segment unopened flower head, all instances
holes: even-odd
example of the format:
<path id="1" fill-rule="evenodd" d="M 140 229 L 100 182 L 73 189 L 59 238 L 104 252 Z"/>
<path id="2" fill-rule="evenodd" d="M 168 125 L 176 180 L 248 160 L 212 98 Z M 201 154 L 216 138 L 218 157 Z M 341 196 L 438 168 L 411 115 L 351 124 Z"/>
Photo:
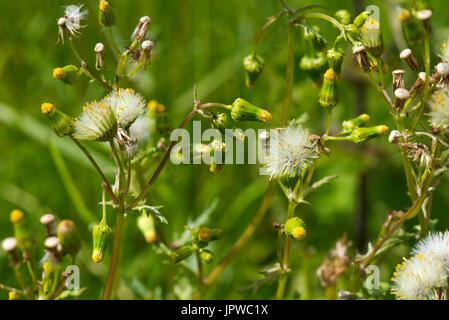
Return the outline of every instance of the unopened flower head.
<path id="1" fill-rule="evenodd" d="M 373 18 L 369 18 L 365 23 L 360 30 L 364 46 L 376 57 L 379 57 L 383 52 L 385 48 L 384 44 L 381 30 L 379 22 Z"/>
<path id="2" fill-rule="evenodd" d="M 434 258 L 442 262 L 444 268 L 449 272 L 449 231 L 445 231 L 447 232 L 434 233 L 419 241 L 413 250 L 413 254 L 433 255 Z"/>
<path id="3" fill-rule="evenodd" d="M 449 47 L 447 41 L 445 40 L 442 45 L 441 51 L 441 55 L 440 56 L 443 61 L 447 63 L 449 63 Z"/>
<path id="4" fill-rule="evenodd" d="M 266 167 L 271 179 L 287 176 L 292 177 L 296 176 L 301 173 L 302 170 L 309 166 L 312 160 L 318 157 L 315 142 L 311 141 L 308 131 L 298 126 L 291 125 L 287 127 L 278 129 L 270 134 L 270 139 Z"/>
<path id="5" fill-rule="evenodd" d="M 83 113 L 75 123 L 75 127 L 74 138 L 81 140 L 110 141 L 117 134 L 117 121 L 111 106 L 106 103 L 93 101 L 95 102 L 87 103 L 83 109 Z"/>
<path id="6" fill-rule="evenodd" d="M 435 295 L 438 289 L 447 287 L 447 275 L 441 262 L 432 255 L 427 255 L 419 254 L 409 259 L 410 260 L 404 259 L 404 263 L 397 266 L 392 280 L 394 283 L 392 290 L 397 299 L 406 300 L 428 300 L 435 299 Z"/>
<path id="7" fill-rule="evenodd" d="M 117 120 L 117 123 L 119 127 L 124 129 L 128 129 L 131 124 L 146 111 L 146 103 L 143 97 L 132 89 L 123 89 L 121 88 L 112 92 L 102 100 L 103 103 L 109 105 L 113 111 Z"/>
<path id="8" fill-rule="evenodd" d="M 87 15 L 88 11 L 86 10 L 82 10 L 83 5 L 70 5 L 65 7 L 65 15 L 57 20 L 59 29 L 59 38 L 64 44 L 64 32 L 67 31 L 70 36 L 75 36 L 79 34 L 79 29 L 85 27 L 81 25 L 81 21 L 85 19 Z"/>
<path id="9" fill-rule="evenodd" d="M 430 122 L 431 126 L 445 130 L 449 130 L 449 94 L 447 90 L 441 90 L 443 91 L 438 91 L 433 94 L 430 104 L 431 109 L 430 116 Z"/>

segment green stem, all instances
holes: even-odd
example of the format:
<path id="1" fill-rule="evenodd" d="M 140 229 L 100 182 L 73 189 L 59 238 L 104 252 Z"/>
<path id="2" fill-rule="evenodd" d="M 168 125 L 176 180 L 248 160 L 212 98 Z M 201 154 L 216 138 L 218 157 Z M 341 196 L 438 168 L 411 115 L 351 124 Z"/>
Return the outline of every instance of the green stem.
<path id="1" fill-rule="evenodd" d="M 299 17 L 299 19 L 316 18 L 317 18 L 328 21 L 329 22 L 339 29 L 342 34 L 346 33 L 345 32 L 345 30 L 344 26 L 335 19 L 325 14 L 319 13 L 306 13 Z"/>
<path id="2" fill-rule="evenodd" d="M 86 156 L 102 179 L 111 198 L 115 204 L 118 204 L 118 200 L 113 191 L 111 186 L 105 176 L 103 172 L 94 159 L 88 150 L 76 139 L 72 137 L 72 139 L 74 142 Z"/>
<path id="3" fill-rule="evenodd" d="M 108 37 L 109 35 L 109 40 L 116 54 L 120 57 L 121 55 L 120 49 L 119 49 L 112 31 L 112 27 L 107 27 Z"/>
<path id="4" fill-rule="evenodd" d="M 117 271 L 120 257 L 120 252 L 122 241 L 125 220 L 123 208 L 117 212 L 117 215 L 112 249 L 111 260 L 102 298 L 103 300 L 107 300 L 111 299 L 111 295 L 114 287 L 115 280 L 117 275 Z"/>
<path id="5" fill-rule="evenodd" d="M 419 121 L 425 108 L 426 102 L 428 98 L 429 91 L 430 71 L 431 64 L 430 57 L 430 40 L 428 34 L 425 38 L 424 43 L 424 60 L 426 76 L 424 91 L 422 102 L 408 130 L 408 132 L 412 132 L 415 127 Z"/>
<path id="6" fill-rule="evenodd" d="M 208 275 L 204 281 L 206 286 L 210 286 L 216 279 L 221 273 L 224 269 L 231 261 L 236 254 L 243 248 L 249 239 L 253 234 L 262 220 L 266 213 L 269 207 L 272 195 L 274 189 L 275 183 L 274 181 L 270 181 L 260 206 L 253 218 L 248 226 L 238 239 L 230 250 L 226 255 L 219 263 Z"/>
<path id="7" fill-rule="evenodd" d="M 284 274 L 280 277 L 276 294 L 276 300 L 282 300 L 284 295 L 288 277 L 288 267 L 290 262 L 291 248 L 291 238 L 286 236 L 283 261 L 281 267 L 284 272 Z M 294 201 L 289 201 L 287 212 L 287 220 L 293 217 L 295 209 L 297 205 Z"/>
<path id="8" fill-rule="evenodd" d="M 126 76 L 128 78 L 135 74 L 136 73 L 140 70 L 144 63 L 144 59 L 142 58 L 133 70 L 129 72 Z"/>
<path id="9" fill-rule="evenodd" d="M 281 127 L 287 123 L 290 112 L 291 107 L 292 95 L 294 76 L 294 56 L 295 34 L 295 26 L 291 23 L 289 23 L 288 28 L 288 42 L 287 46 L 288 48 L 288 53 L 286 71 L 286 84 L 284 93 L 283 106 L 281 117 Z"/>
<path id="10" fill-rule="evenodd" d="M 113 89 L 110 85 L 103 81 L 87 63 L 81 56 L 73 43 L 73 41 L 70 41 L 71 48 L 74 54 L 79 61 L 81 65 L 94 80 L 95 80 L 108 91 L 112 91 Z"/>
<path id="11" fill-rule="evenodd" d="M 329 133 L 331 124 L 332 114 L 332 110 L 334 109 L 330 108 L 328 109 L 327 120 L 325 133 L 326 137 Z"/>

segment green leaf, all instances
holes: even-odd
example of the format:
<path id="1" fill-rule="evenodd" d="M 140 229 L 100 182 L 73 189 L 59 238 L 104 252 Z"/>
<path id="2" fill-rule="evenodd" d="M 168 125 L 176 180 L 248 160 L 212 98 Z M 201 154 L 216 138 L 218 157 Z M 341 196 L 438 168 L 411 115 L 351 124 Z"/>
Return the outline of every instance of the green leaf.
<path id="1" fill-rule="evenodd" d="M 153 206 L 142 204 L 144 205 L 140 205 L 133 207 L 132 211 L 128 211 L 126 212 L 134 216 L 139 216 L 139 215 L 144 213 L 148 215 L 153 214 L 161 223 L 168 224 L 168 222 L 166 218 L 160 213 L 159 209 L 163 208 L 163 206 Z M 138 211 L 138 214 L 134 213 L 134 211 Z"/>
<path id="2" fill-rule="evenodd" d="M 82 289 L 74 290 L 65 290 L 60 293 L 56 298 L 55 300 L 60 300 L 65 299 L 69 297 L 77 297 L 84 293 L 87 289 L 88 288 L 80 288 Z"/>

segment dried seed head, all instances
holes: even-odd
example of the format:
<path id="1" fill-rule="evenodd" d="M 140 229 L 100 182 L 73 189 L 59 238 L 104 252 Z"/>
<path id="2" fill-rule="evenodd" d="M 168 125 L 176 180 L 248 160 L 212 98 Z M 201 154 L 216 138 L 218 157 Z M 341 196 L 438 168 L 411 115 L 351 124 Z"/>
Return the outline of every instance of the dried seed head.
<path id="1" fill-rule="evenodd" d="M 104 49 L 104 44 L 102 43 L 98 43 L 96 44 L 94 49 L 95 53 L 102 53 Z"/>
<path id="2" fill-rule="evenodd" d="M 404 60 L 407 63 L 411 70 L 415 71 L 419 71 L 420 67 L 418 62 L 416 58 L 414 56 L 411 49 L 407 48 L 408 49 L 404 49 L 400 54 L 400 59 Z"/>
<path id="3" fill-rule="evenodd" d="M 103 68 L 105 63 L 104 60 L 104 52 L 103 54 L 104 48 L 104 44 L 102 43 L 97 43 L 94 49 L 96 60 L 95 66 L 97 70 L 99 70 Z"/>
<path id="4" fill-rule="evenodd" d="M 364 72 L 368 72 L 370 71 L 372 67 L 372 63 L 368 55 L 364 46 L 355 46 L 353 49 L 353 53 L 355 56 L 360 67 L 363 71 Z"/>
<path id="5" fill-rule="evenodd" d="M 423 21 L 429 20 L 432 16 L 433 14 L 432 10 L 428 9 L 423 9 L 425 10 L 418 11 L 416 14 L 417 19 Z"/>
<path id="6" fill-rule="evenodd" d="M 390 143 L 395 144 L 397 144 L 398 143 L 401 136 L 400 132 L 397 130 L 392 130 L 390 134 L 388 139 Z"/>
<path id="7" fill-rule="evenodd" d="M 60 242 L 59 241 L 58 237 L 50 237 L 46 239 L 44 243 L 45 247 L 47 250 L 52 251 L 56 250 Z"/>
<path id="8" fill-rule="evenodd" d="M 134 31 L 131 37 L 131 38 L 136 40 L 138 41 L 142 41 L 145 39 L 149 25 L 151 24 L 151 20 L 148 16 L 144 16 L 140 18 L 139 22 Z"/>
<path id="9" fill-rule="evenodd" d="M 149 40 L 146 40 L 142 42 L 142 46 L 141 46 L 144 51 L 147 52 L 152 52 L 150 51 L 154 48 L 154 44 L 153 42 Z"/>
<path id="10" fill-rule="evenodd" d="M 410 95 L 409 91 L 403 88 L 399 88 L 394 91 L 394 92 L 395 99 L 394 106 L 397 110 L 401 110 L 402 109 L 404 105 L 406 100 L 409 99 Z"/>
<path id="11" fill-rule="evenodd" d="M 430 34 L 432 33 L 432 29 L 431 25 L 430 20 L 433 14 L 432 10 L 428 9 L 423 9 L 425 10 L 418 11 L 416 14 L 417 19 L 422 21 L 425 28 L 428 34 Z"/>
<path id="12" fill-rule="evenodd" d="M 40 222 L 44 227 L 45 233 L 47 238 L 49 237 L 56 236 L 57 231 L 56 218 L 53 214 L 46 214 L 42 216 L 41 215 Z"/>
<path id="13" fill-rule="evenodd" d="M 399 88 L 405 88 L 404 77 L 405 79 L 405 71 L 400 69 L 399 70 L 395 70 L 392 72 L 393 78 L 393 84 L 394 90 L 398 89 Z"/>
<path id="14" fill-rule="evenodd" d="M 419 93 L 424 87 L 426 79 L 426 73 L 424 72 L 420 72 L 414 84 L 411 88 L 410 91 L 410 95 L 412 95 L 418 92 Z"/>
<path id="15" fill-rule="evenodd" d="M 11 252 L 15 250 L 17 247 L 17 242 L 16 238 L 12 237 L 8 237 L 2 241 L 2 249 L 7 252 Z"/>

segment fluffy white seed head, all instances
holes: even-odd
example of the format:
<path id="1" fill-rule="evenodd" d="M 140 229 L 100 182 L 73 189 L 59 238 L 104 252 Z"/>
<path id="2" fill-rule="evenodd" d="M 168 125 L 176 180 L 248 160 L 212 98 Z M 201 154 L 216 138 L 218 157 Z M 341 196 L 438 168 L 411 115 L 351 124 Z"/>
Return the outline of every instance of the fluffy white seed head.
<path id="1" fill-rule="evenodd" d="M 146 103 L 142 95 L 136 92 L 132 89 L 124 89 L 120 88 L 119 90 L 115 90 L 112 92 L 102 100 L 104 103 L 110 105 L 114 113 L 117 120 L 117 123 L 120 128 L 127 129 L 134 123 L 134 121 L 144 113 L 146 108 Z"/>
<path id="2" fill-rule="evenodd" d="M 424 300 L 435 299 L 436 292 L 441 288 L 447 288 L 447 274 L 445 271 L 442 263 L 432 255 L 427 255 L 419 254 L 408 260 L 405 258 L 403 263 L 397 266 L 392 280 L 393 282 L 392 292 L 396 297 L 397 299 L 408 300 Z"/>
<path id="3" fill-rule="evenodd" d="M 103 102 L 104 101 L 98 102 L 95 101 L 87 104 L 83 109 L 83 113 L 75 123 L 75 128 L 74 137 L 81 140 L 109 141 L 117 134 L 117 121 L 110 104 Z"/>
<path id="4" fill-rule="evenodd" d="M 290 125 L 290 126 L 271 131 L 265 167 L 270 175 L 270 179 L 278 178 L 286 176 L 291 177 L 295 177 L 304 169 L 309 166 L 312 160 L 318 157 L 316 147 L 316 143 L 311 141 L 308 131 L 298 126 Z"/>
<path id="5" fill-rule="evenodd" d="M 433 255 L 434 258 L 442 262 L 445 269 L 449 272 L 449 231 L 445 231 L 447 232 L 434 233 L 419 241 L 414 248 L 412 252 L 416 255 L 420 254 L 427 255 Z"/>
<path id="6" fill-rule="evenodd" d="M 82 10 L 83 5 L 70 5 L 65 7 L 65 14 L 64 18 L 66 19 L 65 24 L 65 26 L 69 32 L 73 35 L 75 35 L 78 31 L 78 30 L 82 28 L 81 21 L 85 19 L 88 13 L 88 11 L 86 10 Z"/>
<path id="7" fill-rule="evenodd" d="M 438 63 L 435 68 L 436 72 L 441 76 L 445 77 L 449 75 L 449 64 L 442 62 L 443 63 Z"/>
<path id="8" fill-rule="evenodd" d="M 430 107 L 432 111 L 430 113 L 430 122 L 431 126 L 445 130 L 449 130 L 449 94 L 447 90 L 443 90 L 433 93 L 430 103 Z"/>

